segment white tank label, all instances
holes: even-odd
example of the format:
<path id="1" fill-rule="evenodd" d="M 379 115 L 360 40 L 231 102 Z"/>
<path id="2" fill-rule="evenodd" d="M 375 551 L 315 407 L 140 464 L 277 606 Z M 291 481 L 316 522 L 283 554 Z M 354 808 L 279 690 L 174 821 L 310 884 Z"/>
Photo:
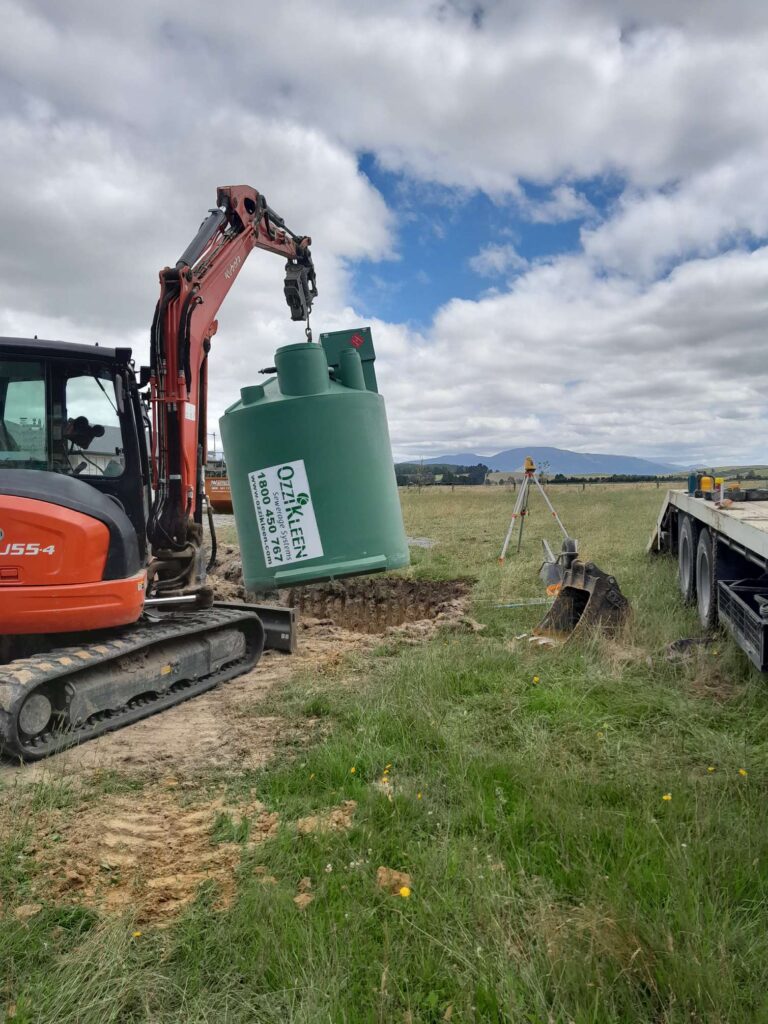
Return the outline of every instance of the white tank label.
<path id="1" fill-rule="evenodd" d="M 324 556 L 319 534 L 304 462 L 297 460 L 250 472 L 249 479 L 266 567 L 271 568 Z"/>

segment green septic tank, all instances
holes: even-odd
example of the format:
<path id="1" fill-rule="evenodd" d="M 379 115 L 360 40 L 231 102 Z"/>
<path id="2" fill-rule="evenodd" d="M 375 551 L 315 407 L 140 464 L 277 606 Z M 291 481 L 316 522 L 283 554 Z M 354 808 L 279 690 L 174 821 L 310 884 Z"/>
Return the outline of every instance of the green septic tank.
<path id="1" fill-rule="evenodd" d="M 248 590 L 263 590 L 400 567 L 410 563 L 395 477 L 383 398 L 377 393 L 369 328 L 321 335 L 322 345 L 302 343 L 281 347 L 275 355 L 276 376 L 261 384 L 242 388 L 240 400 L 227 409 L 220 423 L 243 566 L 244 583 Z"/>

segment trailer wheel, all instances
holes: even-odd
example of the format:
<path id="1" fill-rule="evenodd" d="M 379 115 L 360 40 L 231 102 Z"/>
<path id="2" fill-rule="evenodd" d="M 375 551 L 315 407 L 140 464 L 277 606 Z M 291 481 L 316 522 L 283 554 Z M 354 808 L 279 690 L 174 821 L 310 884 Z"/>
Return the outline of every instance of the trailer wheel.
<path id="1" fill-rule="evenodd" d="M 693 603 L 696 596 L 695 559 L 696 543 L 694 526 L 690 517 L 686 515 L 681 515 L 678 524 L 678 572 L 679 588 L 685 603 Z"/>
<path id="2" fill-rule="evenodd" d="M 699 619 L 703 627 L 707 629 L 712 629 L 716 627 L 718 620 L 716 554 L 715 540 L 707 528 L 703 528 L 699 534 L 696 550 L 696 596 Z"/>

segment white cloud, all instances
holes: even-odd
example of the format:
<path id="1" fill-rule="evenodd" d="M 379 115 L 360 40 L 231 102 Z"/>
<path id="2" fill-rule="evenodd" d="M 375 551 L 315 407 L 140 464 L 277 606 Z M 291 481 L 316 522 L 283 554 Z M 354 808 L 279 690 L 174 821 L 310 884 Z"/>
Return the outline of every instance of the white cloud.
<path id="1" fill-rule="evenodd" d="M 512 244 L 500 244 L 490 243 L 469 259 L 468 264 L 473 272 L 482 276 L 495 277 L 506 274 L 511 271 L 519 270 L 527 266 L 527 260 L 520 255 Z"/>
<path id="2" fill-rule="evenodd" d="M 545 0 L 535 5 L 516 2 L 487 6 L 482 31 L 474 30 L 468 17 L 428 2 L 381 4 L 351 0 L 333 0 L 321 5 L 303 0 L 245 8 L 240 0 L 187 4 L 182 12 L 166 2 L 139 0 L 118 10 L 86 0 L 72 0 L 63 16 L 60 4 L 3 0 L 4 44 L 0 41 L 0 63 L 15 81 L 58 104 L 159 133 L 161 149 L 171 148 L 185 128 L 204 145 L 206 113 L 214 104 L 302 123 L 356 150 L 374 150 L 387 165 L 453 186 L 516 191 L 519 176 L 545 182 L 617 171 L 643 187 L 670 182 L 760 141 L 764 134 L 763 98 L 768 77 L 765 59 L 768 17 L 760 0 L 729 5 L 728 29 L 712 3 L 701 9 L 681 0 L 657 7 L 653 17 L 639 0 L 624 3 L 620 15 L 609 2 Z M 272 42 L 285 41 L 298 59 L 287 61 L 285 47 Z"/>
<path id="3" fill-rule="evenodd" d="M 583 194 L 579 193 L 571 186 L 561 184 L 554 188 L 550 197 L 544 201 L 535 202 L 529 201 L 520 205 L 524 215 L 531 221 L 535 223 L 558 223 L 595 216 L 596 212 L 593 206 Z"/>
<path id="4" fill-rule="evenodd" d="M 761 457 L 768 428 L 768 368 L 764 365 L 765 326 L 768 321 L 768 246 L 752 253 L 736 252 L 686 263 L 664 280 L 640 286 L 621 277 L 594 276 L 583 257 L 567 257 L 519 276 L 508 293 L 476 302 L 454 301 L 440 311 L 430 336 L 399 340 L 396 358 L 381 376 L 390 411 L 394 444 L 401 453 L 435 455 L 460 448 L 488 452 L 519 444 L 554 443 L 583 450 L 640 454 L 685 462 L 699 457 L 752 460 Z"/>
<path id="5" fill-rule="evenodd" d="M 724 154 L 721 163 L 682 181 L 673 188 L 662 192 L 628 193 L 622 198 L 614 215 L 604 225 L 582 229 L 582 242 L 587 255 L 605 268 L 627 274 L 650 278 L 687 257 L 717 253 L 721 248 L 768 236 L 768 176 L 766 172 L 768 148 L 762 145 L 745 154 Z"/>
<path id="6" fill-rule="evenodd" d="M 158 289 L 157 272 L 177 259 L 215 199 L 216 185 L 247 182 L 263 190 L 271 206 L 297 231 L 311 233 L 324 297 L 332 306 L 342 301 L 346 286 L 345 261 L 364 257 L 375 260 L 392 254 L 392 218 L 380 196 L 358 170 L 354 156 L 316 131 L 296 124 L 218 110 L 205 113 L 205 145 L 199 152 L 197 135 L 183 137 L 170 152 L 151 156 L 152 139 L 131 139 L 99 122 L 58 117 L 46 106 L 0 117 L 3 157 L 0 220 L 4 226 L 4 243 L 0 248 L 0 303 L 53 316 L 67 316 L 111 330 L 150 321 Z M 243 273 L 243 281 L 228 300 L 222 318 L 239 305 L 284 311 L 281 263 L 272 256 L 256 253 Z"/>

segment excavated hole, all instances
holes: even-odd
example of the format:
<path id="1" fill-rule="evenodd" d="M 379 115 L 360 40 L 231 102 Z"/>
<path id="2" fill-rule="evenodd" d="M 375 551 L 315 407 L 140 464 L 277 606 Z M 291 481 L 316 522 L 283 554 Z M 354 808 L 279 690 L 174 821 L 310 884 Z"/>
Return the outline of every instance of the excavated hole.
<path id="1" fill-rule="evenodd" d="M 360 577 L 298 587 L 285 592 L 285 603 L 296 608 L 305 616 L 331 620 L 336 625 L 352 631 L 375 634 L 383 633 L 390 627 L 437 617 L 441 614 L 454 612 L 458 604 L 463 603 L 470 591 L 471 580 L 423 581 L 384 577 Z"/>
<path id="2" fill-rule="evenodd" d="M 354 632 L 374 634 L 384 633 L 388 628 L 419 621 L 461 617 L 474 580 L 460 579 L 440 581 L 418 580 L 381 576 L 364 576 L 303 586 L 259 595 L 247 594 L 243 585 L 241 561 L 237 547 L 226 546 L 211 577 L 217 600 L 278 602 L 298 609 L 303 617 L 330 621 L 336 626 Z"/>

